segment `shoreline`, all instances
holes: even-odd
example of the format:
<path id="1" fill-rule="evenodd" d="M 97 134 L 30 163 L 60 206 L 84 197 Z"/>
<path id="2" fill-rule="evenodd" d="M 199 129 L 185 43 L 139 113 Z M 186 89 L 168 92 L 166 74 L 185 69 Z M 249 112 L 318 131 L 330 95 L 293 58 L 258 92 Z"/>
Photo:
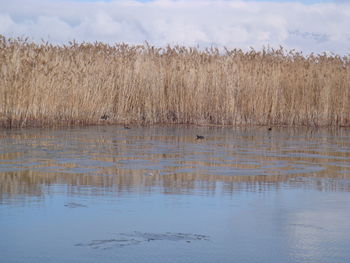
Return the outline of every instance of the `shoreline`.
<path id="1" fill-rule="evenodd" d="M 274 125 L 256 124 L 238 124 L 234 125 L 226 124 L 216 124 L 194 123 L 141 123 L 131 122 L 127 123 L 117 122 L 110 122 L 100 121 L 102 122 L 90 123 L 67 123 L 69 124 L 63 122 L 59 123 L 52 123 L 45 125 L 38 123 L 30 125 L 13 125 L 11 126 L 7 124 L 5 125 L 0 122 L 0 130 L 32 129 L 56 129 L 94 127 L 100 127 L 125 126 L 131 129 L 134 127 L 168 127 L 192 127 L 215 128 L 230 128 L 234 129 L 255 128 L 264 128 L 268 132 L 277 129 L 308 129 L 314 130 L 322 129 L 329 130 L 350 129 L 350 126 L 334 126 L 326 125 L 322 126 L 300 125 L 288 125 L 278 124 Z"/>

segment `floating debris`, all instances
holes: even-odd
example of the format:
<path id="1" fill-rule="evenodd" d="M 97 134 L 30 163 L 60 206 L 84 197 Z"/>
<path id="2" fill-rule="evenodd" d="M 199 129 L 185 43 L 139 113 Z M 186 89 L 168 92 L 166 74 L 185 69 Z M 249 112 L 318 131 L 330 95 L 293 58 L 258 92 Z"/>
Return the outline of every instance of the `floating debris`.
<path id="1" fill-rule="evenodd" d="M 105 250 L 106 249 L 110 249 L 114 247 L 121 247 L 133 245 L 137 245 L 137 244 L 141 243 L 141 241 L 132 239 L 107 239 L 105 240 L 92 240 L 91 242 L 84 244 L 80 244 L 82 243 L 75 244 L 75 246 L 85 246 L 89 247 L 93 249 L 101 249 Z"/>
<path id="2" fill-rule="evenodd" d="M 79 203 L 69 202 L 71 203 L 66 203 L 63 205 L 69 208 L 77 208 L 82 207 L 86 207 L 88 206 Z"/>
<path id="3" fill-rule="evenodd" d="M 305 228 L 317 230 L 325 230 L 325 228 L 316 226 L 309 224 L 288 224 L 291 226 L 301 228 Z"/>
<path id="4" fill-rule="evenodd" d="M 178 241 L 185 241 L 204 240 L 209 240 L 209 236 L 195 234 L 181 233 L 173 233 L 169 232 L 163 233 L 151 233 L 135 231 L 131 233 L 120 233 L 120 235 L 130 237 L 143 239 L 147 241 L 157 240 Z"/>
<path id="5" fill-rule="evenodd" d="M 114 247 L 122 247 L 141 244 L 141 243 L 145 243 L 155 241 L 183 241 L 187 243 L 191 243 L 193 241 L 201 241 L 199 240 L 210 241 L 209 236 L 196 234 L 180 233 L 173 233 L 169 232 L 163 233 L 152 233 L 135 231 L 130 233 L 118 233 L 116 238 L 101 240 L 93 240 L 88 243 L 81 243 L 75 244 L 75 246 L 88 247 L 95 249 L 110 249 Z"/>

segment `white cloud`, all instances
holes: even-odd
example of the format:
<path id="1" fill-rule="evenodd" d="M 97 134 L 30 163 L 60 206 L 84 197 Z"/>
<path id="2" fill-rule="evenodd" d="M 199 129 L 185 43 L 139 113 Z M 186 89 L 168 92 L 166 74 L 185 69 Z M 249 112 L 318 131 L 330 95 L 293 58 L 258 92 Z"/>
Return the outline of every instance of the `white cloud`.
<path id="1" fill-rule="evenodd" d="M 168 44 L 211 46 L 211 45 L 244 48 L 254 47 L 258 49 L 268 45 L 274 47 L 281 45 L 289 49 L 293 48 L 307 52 L 316 52 L 329 51 L 340 54 L 350 54 L 350 48 L 348 44 L 350 40 L 350 3 L 339 1 L 332 3 L 323 3 L 307 5 L 295 2 L 261 2 L 229 0 L 157 0 L 149 2 L 139 2 L 132 0 L 121 0 L 106 2 L 78 2 L 43 0 L 29 0 L 25 1 L 15 0 L 0 0 L 0 34 L 10 37 L 22 36 L 31 38 L 36 41 L 44 39 L 54 43 L 66 43 L 70 40 L 85 41 L 101 41 L 110 43 L 121 42 L 136 44 L 146 41 L 152 44 L 162 46 Z"/>

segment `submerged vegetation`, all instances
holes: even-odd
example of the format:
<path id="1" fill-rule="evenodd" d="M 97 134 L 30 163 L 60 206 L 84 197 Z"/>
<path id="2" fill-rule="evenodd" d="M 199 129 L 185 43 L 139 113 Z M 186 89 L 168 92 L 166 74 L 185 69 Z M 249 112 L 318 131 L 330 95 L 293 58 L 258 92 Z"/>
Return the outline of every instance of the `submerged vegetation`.
<path id="1" fill-rule="evenodd" d="M 288 52 L 282 49 L 272 49 L 243 51 L 238 49 L 222 51 L 213 48 L 204 50 L 179 46 L 160 48 L 147 45 L 131 46 L 124 44 L 109 45 L 101 43 L 77 43 L 73 42 L 68 45 L 58 46 L 47 43 L 37 44 L 19 39 L 8 39 L 0 36 L 0 126 L 7 127 L 30 126 L 44 126 L 110 123 L 140 123 L 144 124 L 171 123 L 234 125 L 248 124 L 263 125 L 350 126 L 350 58 L 324 54 L 306 56 L 294 51 Z"/>

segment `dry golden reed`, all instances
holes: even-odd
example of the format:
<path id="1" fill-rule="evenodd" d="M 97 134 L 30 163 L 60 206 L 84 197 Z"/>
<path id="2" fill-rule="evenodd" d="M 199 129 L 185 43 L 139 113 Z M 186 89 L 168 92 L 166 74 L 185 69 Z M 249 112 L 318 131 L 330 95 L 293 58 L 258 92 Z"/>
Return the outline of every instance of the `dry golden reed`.
<path id="1" fill-rule="evenodd" d="M 304 56 L 296 51 L 287 52 L 282 49 L 265 49 L 261 51 L 244 51 L 237 49 L 221 52 L 214 48 L 203 50 L 178 46 L 159 48 L 147 45 L 131 46 L 124 44 L 109 45 L 101 43 L 72 43 L 68 45 L 58 46 L 46 43 L 38 44 L 19 39 L 10 39 L 0 36 L 0 126 L 11 127 L 39 125 L 44 126 L 110 123 L 140 123 L 145 124 L 170 123 L 234 125 L 299 125 L 322 126 L 350 126 L 350 58 L 324 54 Z"/>

